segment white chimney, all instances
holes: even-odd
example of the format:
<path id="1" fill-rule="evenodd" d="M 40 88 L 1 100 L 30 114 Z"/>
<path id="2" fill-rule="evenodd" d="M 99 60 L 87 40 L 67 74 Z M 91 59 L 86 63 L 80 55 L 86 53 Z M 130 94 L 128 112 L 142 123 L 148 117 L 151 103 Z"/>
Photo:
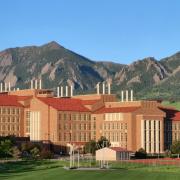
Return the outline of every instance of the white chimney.
<path id="1" fill-rule="evenodd" d="M 109 81 L 108 86 L 108 93 L 110 96 L 111 92 L 111 85 Z"/>
<path id="2" fill-rule="evenodd" d="M 101 83 L 98 82 L 96 86 L 97 90 L 97 94 L 99 95 L 100 93 L 99 88 L 100 90 L 99 85 Z"/>
<path id="3" fill-rule="evenodd" d="M 63 86 L 61 86 L 61 97 L 63 97 Z"/>
<path id="4" fill-rule="evenodd" d="M 57 87 L 57 97 L 59 97 L 59 87 Z"/>
<path id="5" fill-rule="evenodd" d="M 15 87 L 13 90 L 14 91 L 16 91 Z"/>
<path id="6" fill-rule="evenodd" d="M 42 80 L 40 78 L 39 83 L 39 89 L 42 89 Z"/>
<path id="7" fill-rule="evenodd" d="M 131 101 L 133 101 L 133 90 L 131 90 Z"/>
<path id="8" fill-rule="evenodd" d="M 17 92 L 18 91 L 21 89 L 17 88 Z"/>
<path id="9" fill-rule="evenodd" d="M 73 95 L 73 85 L 69 86 L 71 87 L 71 98 Z"/>
<path id="10" fill-rule="evenodd" d="M 33 89 L 33 80 L 31 80 L 31 89 Z"/>
<path id="11" fill-rule="evenodd" d="M 103 94 L 105 94 L 105 83 L 103 83 Z"/>
<path id="12" fill-rule="evenodd" d="M 68 86 L 66 86 L 66 97 L 68 97 Z"/>
<path id="13" fill-rule="evenodd" d="M 7 92 L 7 83 L 5 83 L 5 92 Z"/>
<path id="14" fill-rule="evenodd" d="M 35 81 L 35 89 L 37 89 L 38 85 L 38 83 L 36 79 Z"/>
<path id="15" fill-rule="evenodd" d="M 121 101 L 124 102 L 124 91 L 121 91 Z"/>
<path id="16" fill-rule="evenodd" d="M 3 92 L 3 86 L 2 88 L 3 84 L 1 82 L 1 91 L 0 92 Z"/>
<path id="17" fill-rule="evenodd" d="M 11 91 L 11 85 L 9 81 L 8 86 L 8 91 Z"/>
<path id="18" fill-rule="evenodd" d="M 126 101 L 130 100 L 128 98 L 128 90 L 126 90 Z"/>

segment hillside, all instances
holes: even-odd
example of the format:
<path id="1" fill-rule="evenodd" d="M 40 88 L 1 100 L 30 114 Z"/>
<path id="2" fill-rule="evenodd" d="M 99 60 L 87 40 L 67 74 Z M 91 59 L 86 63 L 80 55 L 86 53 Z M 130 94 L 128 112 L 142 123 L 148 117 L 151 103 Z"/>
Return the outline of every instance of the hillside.
<path id="1" fill-rule="evenodd" d="M 26 88 L 30 87 L 30 79 L 42 78 L 44 88 L 54 88 L 60 85 L 74 84 L 76 93 L 89 92 L 95 91 L 95 87 L 98 82 L 106 81 L 110 79 L 112 80 L 112 84 L 113 91 L 119 93 L 123 89 L 134 89 L 137 98 L 156 98 L 161 97 L 165 99 L 180 97 L 179 87 L 180 89 L 180 54 L 179 52 L 172 56 L 163 59 L 159 61 L 152 57 L 150 57 L 135 61 L 129 65 L 124 65 L 112 62 L 94 61 L 69 50 L 60 45 L 57 42 L 53 41 L 41 46 L 31 46 L 19 48 L 10 48 L 0 52 L 0 82 L 8 82 L 10 81 L 13 87 Z"/>

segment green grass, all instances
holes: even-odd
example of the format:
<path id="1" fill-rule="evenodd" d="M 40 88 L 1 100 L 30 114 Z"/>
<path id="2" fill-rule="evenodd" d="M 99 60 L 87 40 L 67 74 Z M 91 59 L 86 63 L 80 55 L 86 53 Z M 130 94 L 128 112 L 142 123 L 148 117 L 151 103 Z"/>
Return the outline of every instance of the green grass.
<path id="1" fill-rule="evenodd" d="M 68 170 L 64 170 L 62 166 L 68 165 L 68 162 L 52 161 L 21 161 L 23 162 L 8 163 L 0 164 L 0 179 L 3 180 L 7 179 L 10 180 L 67 180 L 105 180 L 112 180 L 110 179 L 117 180 L 119 179 L 124 180 L 138 180 L 140 179 L 147 180 L 151 179 L 156 180 L 169 180 L 180 179 L 180 167 L 166 166 L 159 166 L 159 167 L 144 165 L 140 165 L 132 163 L 131 164 L 127 163 L 115 163 L 111 164 L 112 168 L 116 168 L 114 170 L 102 171 L 86 171 Z"/>
<path id="2" fill-rule="evenodd" d="M 168 101 L 164 101 L 161 103 L 165 106 L 170 106 L 174 107 L 178 110 L 180 110 L 180 102 L 175 102 L 171 103 Z"/>

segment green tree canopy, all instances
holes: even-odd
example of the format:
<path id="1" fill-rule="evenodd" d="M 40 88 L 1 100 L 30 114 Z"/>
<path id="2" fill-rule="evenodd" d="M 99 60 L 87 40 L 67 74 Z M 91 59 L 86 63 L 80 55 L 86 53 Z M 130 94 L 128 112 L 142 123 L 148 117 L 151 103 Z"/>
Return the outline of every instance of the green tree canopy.
<path id="1" fill-rule="evenodd" d="M 92 140 L 86 143 L 84 148 L 85 152 L 86 153 L 90 153 L 95 154 L 96 148 L 97 150 L 96 141 Z"/>
<path id="2" fill-rule="evenodd" d="M 142 148 L 139 149 L 139 150 L 135 152 L 135 157 L 139 159 L 144 159 L 148 156 L 147 155 L 146 151 Z"/>
<path id="3" fill-rule="evenodd" d="M 6 157 L 11 156 L 11 151 L 12 143 L 10 139 L 6 139 L 1 141 L 0 142 L 0 156 L 2 157 Z"/>
<path id="4" fill-rule="evenodd" d="M 99 140 L 97 142 L 97 148 L 99 149 L 105 147 L 109 147 L 111 145 L 110 142 L 106 137 L 102 136 L 101 136 Z"/>
<path id="5" fill-rule="evenodd" d="M 171 147 L 171 152 L 174 154 L 180 154 L 180 141 L 174 141 Z"/>

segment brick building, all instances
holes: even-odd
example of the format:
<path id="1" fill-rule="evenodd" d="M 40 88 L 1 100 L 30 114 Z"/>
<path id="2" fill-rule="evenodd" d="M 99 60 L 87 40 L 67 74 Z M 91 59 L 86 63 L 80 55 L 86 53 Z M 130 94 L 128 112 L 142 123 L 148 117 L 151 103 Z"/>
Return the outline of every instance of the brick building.
<path id="1" fill-rule="evenodd" d="M 108 89 L 108 94 L 105 94 L 105 90 L 100 94 L 97 88 L 97 94 L 93 94 L 72 96 L 72 88 L 69 95 L 66 87 L 66 97 L 63 96 L 63 91 L 61 91 L 61 97 L 55 97 L 53 91 L 45 89 L 30 88 L 32 89 L 5 92 L 0 92 L 0 135 L 4 136 L 9 135 L 14 135 L 22 137 L 26 137 L 29 136 L 31 141 L 35 141 L 50 142 L 56 145 L 66 146 L 68 143 L 72 143 L 82 147 L 87 142 L 93 139 L 97 141 L 102 135 L 109 139 L 113 147 L 120 147 L 132 151 L 136 151 L 140 148 L 144 148 L 147 153 L 163 153 L 165 149 L 169 149 L 173 141 L 180 138 L 180 120 L 178 111 L 164 108 L 157 101 L 134 101 L 132 91 L 129 99 L 127 90 L 125 99 L 123 92 L 121 101 L 117 100 L 116 96 L 110 93 L 110 89 Z"/>

